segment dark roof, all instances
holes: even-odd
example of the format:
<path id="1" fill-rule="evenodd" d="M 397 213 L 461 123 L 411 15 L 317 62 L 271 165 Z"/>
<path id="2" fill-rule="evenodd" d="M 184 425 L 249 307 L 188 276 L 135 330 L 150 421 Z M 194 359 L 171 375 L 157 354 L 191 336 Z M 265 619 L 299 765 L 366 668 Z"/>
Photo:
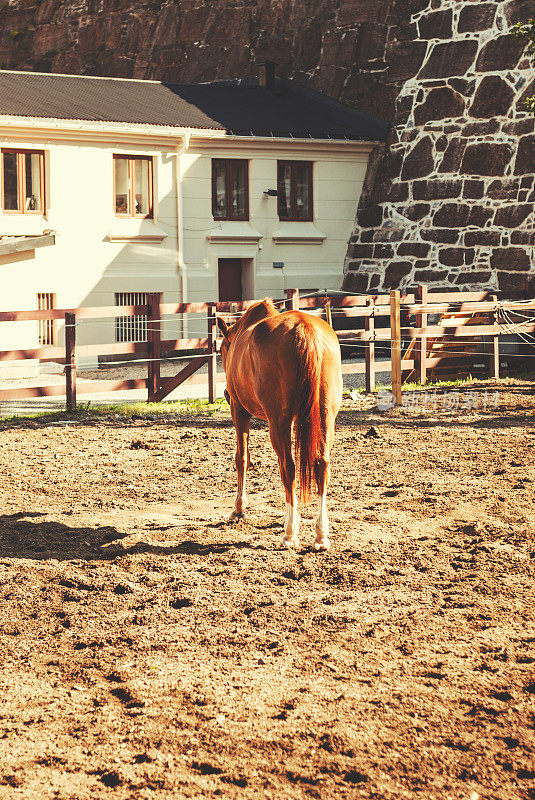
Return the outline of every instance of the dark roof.
<path id="1" fill-rule="evenodd" d="M 0 70 L 0 115 L 133 123 L 223 130 L 238 135 L 303 137 L 380 141 L 385 140 L 388 124 L 290 80 L 277 78 L 274 92 L 260 87 L 257 79 L 243 79 L 197 84 L 183 84 L 111 78 L 100 78 Z"/>

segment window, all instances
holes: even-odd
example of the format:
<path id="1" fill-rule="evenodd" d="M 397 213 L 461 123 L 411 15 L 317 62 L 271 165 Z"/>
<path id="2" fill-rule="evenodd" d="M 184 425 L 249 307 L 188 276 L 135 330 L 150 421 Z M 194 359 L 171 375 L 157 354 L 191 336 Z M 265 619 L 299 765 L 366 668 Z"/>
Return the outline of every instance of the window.
<path id="1" fill-rule="evenodd" d="M 248 160 L 212 159 L 212 208 L 214 220 L 249 220 Z"/>
<path id="2" fill-rule="evenodd" d="M 1 204 L 5 213 L 33 213 L 44 214 L 44 153 L 39 151 L 10 150 L 1 151 Z"/>
<path id="3" fill-rule="evenodd" d="M 52 345 L 56 345 L 56 321 L 52 319 L 38 320 L 38 341 L 40 346 Z M 37 293 L 37 310 L 51 310 L 55 308 L 55 295 L 51 293 Z"/>
<path id="4" fill-rule="evenodd" d="M 147 329 L 147 315 L 115 317 L 115 338 L 116 342 L 144 342 L 148 340 Z M 115 306 L 146 305 L 148 301 L 146 292 L 119 292 L 115 294 Z"/>
<path id="5" fill-rule="evenodd" d="M 116 216 L 135 217 L 153 217 L 153 165 L 152 158 L 139 156 L 129 157 L 115 155 L 114 160 L 114 180 L 115 212 Z"/>
<path id="6" fill-rule="evenodd" d="M 278 195 L 278 215 L 280 220 L 292 220 L 309 221 L 313 220 L 312 166 L 312 162 L 295 162 L 279 161 L 277 187 Z"/>

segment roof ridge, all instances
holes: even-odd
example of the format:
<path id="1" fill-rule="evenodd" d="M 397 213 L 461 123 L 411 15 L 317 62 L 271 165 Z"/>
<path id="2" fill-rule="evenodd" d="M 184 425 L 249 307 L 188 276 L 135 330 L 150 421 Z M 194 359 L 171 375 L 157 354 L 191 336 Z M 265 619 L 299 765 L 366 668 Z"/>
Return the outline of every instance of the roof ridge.
<path id="1" fill-rule="evenodd" d="M 104 76 L 82 75 L 69 73 L 43 72 L 32 70 L 16 70 L 0 69 L 0 74 L 37 75 L 48 77 L 55 77 L 78 78 L 93 80 L 102 80 L 131 82 L 135 82 L 151 84 L 173 83 L 170 81 L 153 80 L 137 78 L 129 78 L 113 76 Z"/>
<path id="2" fill-rule="evenodd" d="M 173 80 L 160 80 L 137 78 L 114 76 L 82 75 L 73 73 L 43 72 L 35 70 L 13 70 L 0 68 L 0 74 L 29 75 L 37 76 L 95 80 L 120 81 L 127 83 L 139 83 L 161 85 L 192 86 L 205 86 L 227 84 L 239 84 L 247 80 L 254 81 L 255 76 L 245 76 L 230 78 L 221 78 L 211 81 L 200 81 L 192 83 Z"/>

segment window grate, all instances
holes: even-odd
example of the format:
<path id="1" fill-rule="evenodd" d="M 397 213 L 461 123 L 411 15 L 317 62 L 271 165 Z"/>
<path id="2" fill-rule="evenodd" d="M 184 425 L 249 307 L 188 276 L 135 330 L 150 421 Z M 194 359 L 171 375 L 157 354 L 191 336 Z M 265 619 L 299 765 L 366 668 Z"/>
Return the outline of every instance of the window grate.
<path id="1" fill-rule="evenodd" d="M 56 321 L 52 319 L 38 320 L 38 341 L 40 346 L 56 345 Z M 39 311 L 46 310 L 53 310 L 55 307 L 55 295 L 52 293 L 37 293 L 37 308 Z"/>
<path id="2" fill-rule="evenodd" d="M 115 338 L 116 342 L 144 342 L 148 340 L 147 329 L 147 315 L 136 315 L 134 316 L 116 317 L 115 328 Z M 146 305 L 148 301 L 146 292 L 117 292 L 115 295 L 115 306 Z"/>

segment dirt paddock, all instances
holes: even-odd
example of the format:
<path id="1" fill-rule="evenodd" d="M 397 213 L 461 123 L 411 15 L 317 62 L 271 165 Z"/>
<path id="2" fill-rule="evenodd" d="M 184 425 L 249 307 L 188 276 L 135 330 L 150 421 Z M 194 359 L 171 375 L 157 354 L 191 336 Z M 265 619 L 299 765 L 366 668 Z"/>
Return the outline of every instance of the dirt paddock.
<path id="1" fill-rule="evenodd" d="M 535 698 L 534 503 L 535 383 L 514 381 L 478 387 L 472 393 L 478 407 L 442 405 L 382 413 L 346 410 L 339 416 L 330 497 L 333 548 L 325 555 L 312 551 L 314 504 L 304 510 L 300 551 L 278 550 L 283 509 L 281 485 L 266 428 L 258 423 L 253 433 L 249 515 L 245 523 L 227 524 L 234 497 L 233 433 L 229 417 L 160 419 L 81 418 L 68 425 L 36 421 L 0 422 L 0 696 L 0 797 L 27 800 L 117 798 L 428 798 L 460 800 L 535 798 Z M 496 406 L 483 403 L 485 393 L 498 391 Z"/>

